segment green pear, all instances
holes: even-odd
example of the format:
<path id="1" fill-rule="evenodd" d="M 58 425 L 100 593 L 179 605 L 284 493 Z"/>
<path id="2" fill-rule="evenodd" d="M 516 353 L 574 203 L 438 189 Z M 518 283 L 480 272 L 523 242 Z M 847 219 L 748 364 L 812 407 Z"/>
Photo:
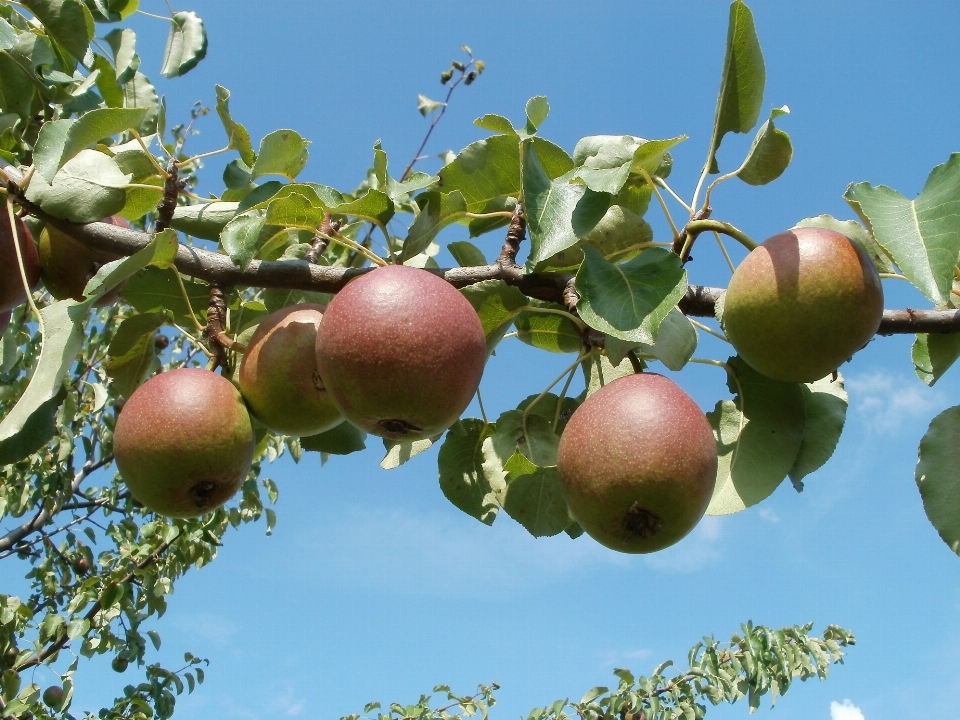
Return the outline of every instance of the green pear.
<path id="1" fill-rule="evenodd" d="M 343 415 L 329 397 L 319 378 L 316 362 L 316 337 L 325 307 L 312 304 L 302 304 L 285 307 L 271 314 L 259 325 L 248 343 L 239 371 L 239 388 L 252 415 L 270 430 L 292 436 L 309 436 L 329 430 L 344 420 Z"/>
<path id="2" fill-rule="evenodd" d="M 774 235 L 752 251 L 736 269 L 724 298 L 723 325 L 727 337 L 742 358 L 762 375 L 785 382 L 813 382 L 833 372 L 873 337 L 881 321 L 884 303 L 880 277 L 868 254 L 857 244 L 836 231 L 805 226 Z"/>
<path id="3" fill-rule="evenodd" d="M 12 232 L 5 207 L 0 214 L 0 312 L 6 311 L 27 302 Z M 17 238 L 29 287 L 34 289 L 40 280 L 40 266 L 37 248 L 32 236 L 25 224 L 18 218 L 14 221 L 17 228 Z"/>
<path id="4" fill-rule="evenodd" d="M 474 308 L 458 290 L 441 278 L 425 270 L 404 266 L 387 266 L 373 270 L 350 282 L 329 304 L 317 332 L 317 366 L 322 382 L 336 405 L 351 423 L 370 433 L 393 440 L 416 440 L 440 434 L 457 420 L 477 391 L 486 359 L 486 347 L 483 329 Z"/>
<path id="5" fill-rule="evenodd" d="M 164 516 L 185 518 L 199 516 L 222 505 L 239 490 L 250 469 L 255 443 L 249 414 L 237 389 L 224 377 L 199 368 L 178 368 L 154 376 L 130 395 L 117 419 L 114 438 L 114 454 L 119 471 L 134 498 L 148 508 Z"/>
<path id="6" fill-rule="evenodd" d="M 60 686 L 50 686 L 43 691 L 42 698 L 43 702 L 51 709 L 57 711 L 61 709 L 64 701 L 65 695 L 63 688 Z"/>
<path id="7" fill-rule="evenodd" d="M 717 453 L 713 432 L 705 416 L 696 403 L 670 379 L 653 373 L 639 373 L 615 379 L 594 393 L 572 414 L 560 439 L 557 464 L 563 492 L 572 513 L 586 533 L 605 546 L 626 553 L 647 553 L 661 550 L 681 540 L 698 524 L 708 505 L 716 483 Z"/>
<path id="8" fill-rule="evenodd" d="M 40 234 L 39 247 L 39 256 L 41 275 L 45 286 L 52 296 L 57 299 L 71 298 L 80 301 L 84 299 L 84 290 L 87 283 L 103 265 L 120 257 L 107 252 L 93 249 L 54 227 L 47 225 Z M 119 299 L 120 286 L 107 293 L 97 301 L 96 305 L 110 305 Z M 130 223 L 120 216 L 111 216 L 102 221 L 121 227 L 130 228 Z"/>

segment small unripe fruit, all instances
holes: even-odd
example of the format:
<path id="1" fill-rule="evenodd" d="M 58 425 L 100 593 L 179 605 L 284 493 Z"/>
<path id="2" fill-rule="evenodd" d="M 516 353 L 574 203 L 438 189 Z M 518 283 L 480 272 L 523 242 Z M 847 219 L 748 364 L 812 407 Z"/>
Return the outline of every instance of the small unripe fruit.
<path id="1" fill-rule="evenodd" d="M 813 382 L 833 372 L 871 339 L 878 329 L 883 311 L 883 294 L 879 274 L 866 252 L 842 234 L 822 228 L 806 227 L 793 229 L 773 236 L 751 252 L 735 271 L 724 299 L 723 326 L 728 338 L 741 357 L 756 370 L 767 377 L 786 382 Z"/>
<path id="2" fill-rule="evenodd" d="M 119 256 L 106 252 L 93 249 L 54 227 L 48 225 L 41 233 L 39 243 L 39 257 L 42 277 L 46 288 L 57 300 L 70 298 L 80 301 L 84 300 L 84 290 L 88 281 L 94 276 L 101 266 L 119 258 Z M 106 305 L 116 302 L 119 296 L 120 286 L 107 293 L 96 302 L 97 305 Z M 124 218 L 117 216 L 105 218 L 103 222 L 130 229 L 130 224 Z"/>
<path id="3" fill-rule="evenodd" d="M 180 368 L 153 377 L 131 394 L 117 419 L 114 438 L 114 453 L 119 471 L 135 499 L 151 510 L 169 517 L 196 517 L 219 507 L 239 490 L 250 468 L 255 444 L 250 418 L 239 392 L 228 380 L 212 372 L 196 368 Z"/>
<path id="4" fill-rule="evenodd" d="M 655 552 L 679 541 L 695 527 L 707 508 L 716 482 L 717 454 L 713 432 L 703 412 L 683 390 L 669 379 L 653 373 L 640 373 L 616 379 L 593 394 L 573 413 L 560 439 L 557 464 L 563 492 L 570 509 L 586 533 L 608 548 L 629 553 Z"/>
<path id="5" fill-rule="evenodd" d="M 443 279 L 427 271 L 406 266 L 387 266 L 371 271 L 350 282 L 329 304 L 317 333 L 317 366 L 323 383 L 334 402 L 350 422 L 373 434 L 396 440 L 416 440 L 440 434 L 457 420 L 478 389 L 486 358 L 485 334 L 476 312 L 463 295 Z"/>
<path id="6" fill-rule="evenodd" d="M 44 703 L 50 708 L 54 710 L 60 710 L 65 696 L 63 688 L 59 686 L 50 686 L 43 692 L 42 699 Z"/>
<path id="7" fill-rule="evenodd" d="M 325 308 L 319 305 L 301 304 L 283 308 L 271 314 L 260 324 L 248 343 L 240 368 L 239 388 L 253 416 L 271 430 L 293 436 L 310 436 L 329 430 L 343 421 L 343 415 L 329 397 L 320 380 L 316 362 L 316 336 Z"/>
<path id="8" fill-rule="evenodd" d="M 15 244 L 5 206 L 0 213 L 0 312 L 7 311 L 26 302 L 26 298 Z M 29 287 L 34 289 L 40 280 L 40 265 L 36 245 L 30 232 L 20 218 L 15 219 L 17 229 L 17 238 Z"/>
<path id="9" fill-rule="evenodd" d="M 90 569 L 90 564 L 88 559 L 82 555 L 75 558 L 72 564 L 75 572 L 79 575 L 85 575 Z"/>
<path id="10" fill-rule="evenodd" d="M 128 667 L 129 663 L 128 659 L 118 656 L 112 660 L 111 666 L 114 671 L 118 673 L 123 673 Z"/>

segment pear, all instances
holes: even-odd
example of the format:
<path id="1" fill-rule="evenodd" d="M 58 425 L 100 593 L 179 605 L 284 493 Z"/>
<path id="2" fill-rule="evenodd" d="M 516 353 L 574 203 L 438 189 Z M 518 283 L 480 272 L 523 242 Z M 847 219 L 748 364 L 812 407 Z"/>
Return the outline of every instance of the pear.
<path id="1" fill-rule="evenodd" d="M 350 282 L 329 304 L 317 332 L 317 365 L 323 385 L 348 421 L 368 432 L 392 440 L 415 440 L 439 435 L 457 420 L 477 391 L 486 359 L 484 330 L 473 307 L 458 290 L 441 278 L 425 270 L 404 266 L 387 266 L 373 270 Z"/>
<path id="2" fill-rule="evenodd" d="M 326 307 L 313 304 L 302 304 L 285 307 L 273 313 L 261 322 L 248 343 L 239 371 L 239 388 L 252 415 L 270 430 L 292 436 L 309 436 L 329 430 L 344 420 L 343 415 L 330 399 L 319 378 L 316 362 L 316 336 Z"/>
<path id="3" fill-rule="evenodd" d="M 39 258 L 42 278 L 45 286 L 52 296 L 58 300 L 70 298 L 80 301 L 84 299 L 84 290 L 87 283 L 103 265 L 120 257 L 116 255 L 91 248 L 52 226 L 46 226 L 40 235 L 39 246 Z M 101 297 L 95 304 L 100 305 L 110 305 L 119 299 L 120 285 Z M 130 228 L 129 222 L 120 216 L 111 216 L 102 221 L 121 227 Z"/>
<path id="4" fill-rule="evenodd" d="M 724 298 L 723 325 L 727 337 L 742 358 L 754 369 L 770 378 L 786 382 L 813 382 L 833 372 L 873 337 L 881 321 L 884 303 L 880 277 L 868 254 L 857 244 L 836 231 L 805 226 L 774 235 L 752 251 L 736 269 Z"/>
<path id="5" fill-rule="evenodd" d="M 670 379 L 653 373 L 641 373 L 618 378 L 595 392 L 573 413 L 560 438 L 557 464 L 562 490 L 571 511 L 586 533 L 603 545 L 625 553 L 648 553 L 664 549 L 686 536 L 702 518 L 714 490 L 717 468 L 717 450 L 711 426 L 697 404 Z"/>
<path id="6" fill-rule="evenodd" d="M 119 471 L 134 498 L 148 508 L 164 516 L 183 518 L 199 516 L 222 505 L 239 490 L 250 469 L 255 443 L 250 417 L 239 392 L 227 379 L 212 372 L 197 368 L 179 368 L 154 376 L 130 395 L 117 419 L 114 437 L 114 454 Z"/>
<path id="7" fill-rule="evenodd" d="M 5 208 L 0 214 L 0 312 L 10 310 L 26 302 L 26 296 L 18 262 L 17 253 L 8 217 Z M 15 221 L 19 246 L 29 287 L 34 289 L 40 280 L 40 267 L 37 248 L 32 236 L 25 224 L 18 217 Z"/>

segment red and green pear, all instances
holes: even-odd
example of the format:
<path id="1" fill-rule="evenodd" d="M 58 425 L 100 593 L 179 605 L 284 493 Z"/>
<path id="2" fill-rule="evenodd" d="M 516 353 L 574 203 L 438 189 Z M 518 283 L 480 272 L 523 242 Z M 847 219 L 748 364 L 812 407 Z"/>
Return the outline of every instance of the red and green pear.
<path id="1" fill-rule="evenodd" d="M 91 248 L 58 229 L 48 225 L 41 233 L 39 243 L 39 255 L 41 274 L 45 286 L 52 296 L 59 300 L 70 298 L 80 301 L 84 300 L 84 290 L 88 281 L 94 276 L 101 266 L 118 259 L 120 256 Z M 119 299 L 120 285 L 101 297 L 95 304 L 100 305 L 110 305 Z M 130 228 L 129 221 L 119 216 L 111 216 L 102 221 L 121 227 Z"/>
<path id="2" fill-rule="evenodd" d="M 26 295 L 20 269 L 14 237 L 6 212 L 0 212 L 0 312 L 8 311 L 26 302 Z M 40 264 L 36 245 L 30 232 L 21 219 L 17 218 L 15 222 L 17 239 L 28 284 L 31 290 L 38 284 L 40 277 Z"/>

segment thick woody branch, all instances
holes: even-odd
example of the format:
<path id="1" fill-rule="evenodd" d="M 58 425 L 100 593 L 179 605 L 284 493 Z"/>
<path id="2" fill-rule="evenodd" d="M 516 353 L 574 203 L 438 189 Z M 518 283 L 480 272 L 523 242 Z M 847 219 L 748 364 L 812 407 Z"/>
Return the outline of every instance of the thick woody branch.
<path id="1" fill-rule="evenodd" d="M 180 245 L 174 262 L 180 273 L 224 286 L 261 287 L 336 293 L 350 281 L 374 268 L 342 268 L 318 265 L 303 261 L 252 261 L 243 269 L 236 266 L 228 256 L 196 247 Z M 501 280 L 519 289 L 529 297 L 563 304 L 565 291 L 572 275 L 559 273 L 524 273 L 523 268 L 515 264 L 513 251 L 519 244 L 519 238 L 509 233 L 504 255 L 491 265 L 430 270 L 458 288 L 489 280 Z M 29 203 L 21 202 L 29 212 L 92 248 L 126 256 L 133 254 L 149 243 L 151 235 L 105 223 L 78 224 L 55 218 Z M 960 332 L 960 312 L 951 310 L 885 310 L 878 335 Z M 691 285 L 679 305 L 684 314 L 712 318 L 716 301 L 724 291 L 720 288 Z"/>

